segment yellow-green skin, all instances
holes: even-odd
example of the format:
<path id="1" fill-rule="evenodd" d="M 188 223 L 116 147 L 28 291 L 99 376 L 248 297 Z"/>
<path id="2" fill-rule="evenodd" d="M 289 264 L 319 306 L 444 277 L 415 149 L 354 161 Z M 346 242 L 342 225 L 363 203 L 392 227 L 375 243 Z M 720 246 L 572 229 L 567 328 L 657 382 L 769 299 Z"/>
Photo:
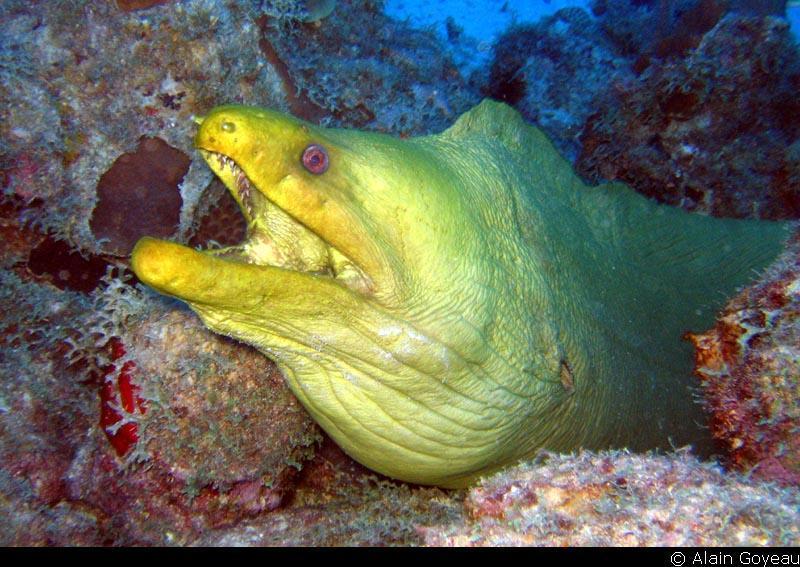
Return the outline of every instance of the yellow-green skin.
<path id="1" fill-rule="evenodd" d="M 251 344 L 278 363 L 291 389 L 326 432 L 352 457 L 376 471 L 410 482 L 455 487 L 544 448 L 566 452 L 579 448 L 628 447 L 635 450 L 705 442 L 700 411 L 691 394 L 691 351 L 681 334 L 708 327 L 725 298 L 777 255 L 788 230 L 780 224 L 713 219 L 654 204 L 620 184 L 585 187 L 540 131 L 526 124 L 511 107 L 485 100 L 440 135 L 404 140 L 373 133 L 320 128 L 274 111 L 240 106 L 215 107 L 202 121 L 195 143 L 241 205 L 251 228 L 243 246 L 208 253 L 152 238 L 141 239 L 133 253 L 132 266 L 143 283 L 186 302 L 212 330 Z M 300 155 L 312 142 L 328 149 L 330 168 L 318 176 L 304 169 Z M 242 197 L 242 175 L 215 154 L 231 157 L 250 182 Z"/>

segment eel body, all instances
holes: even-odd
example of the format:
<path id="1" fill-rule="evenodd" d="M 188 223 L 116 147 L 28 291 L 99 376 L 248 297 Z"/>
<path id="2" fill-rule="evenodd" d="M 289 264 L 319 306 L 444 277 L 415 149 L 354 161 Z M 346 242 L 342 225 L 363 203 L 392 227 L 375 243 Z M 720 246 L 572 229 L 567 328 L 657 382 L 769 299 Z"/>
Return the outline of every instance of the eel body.
<path id="1" fill-rule="evenodd" d="M 682 335 L 710 327 L 723 301 L 778 255 L 789 230 L 784 223 L 714 219 L 655 204 L 620 183 L 586 187 L 540 131 L 524 122 L 516 111 L 500 103 L 483 101 L 442 134 L 403 140 L 380 134 L 321 128 L 270 110 L 240 106 L 217 106 L 202 121 L 194 143 L 239 203 L 250 228 L 242 245 L 204 252 L 166 241 L 143 237 L 134 251 L 131 264 L 141 281 L 188 304 L 210 329 L 253 345 L 277 363 L 294 393 L 325 431 L 352 457 L 380 473 L 415 483 L 456 487 L 544 448 L 560 451 L 624 447 L 634 450 L 707 443 L 701 410 L 692 398 L 691 348 Z"/>

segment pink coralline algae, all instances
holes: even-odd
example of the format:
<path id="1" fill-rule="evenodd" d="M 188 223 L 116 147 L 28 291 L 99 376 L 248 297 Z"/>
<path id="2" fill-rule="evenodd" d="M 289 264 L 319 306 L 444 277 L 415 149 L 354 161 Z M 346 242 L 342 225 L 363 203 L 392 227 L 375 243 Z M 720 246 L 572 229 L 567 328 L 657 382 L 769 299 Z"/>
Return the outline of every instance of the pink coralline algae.
<path id="1" fill-rule="evenodd" d="M 595 454 L 586 452 L 574 456 L 541 454 L 538 462 L 523 464 L 485 479 L 466 494 L 463 519 L 448 526 L 435 526 L 422 529 L 427 545 L 442 546 L 636 546 L 777 545 L 798 545 L 800 541 L 800 496 L 797 492 L 770 486 L 756 491 L 741 478 L 726 475 L 719 467 L 701 463 L 688 454 L 668 456 L 609 453 Z"/>
<path id="2" fill-rule="evenodd" d="M 701 380 L 705 406 L 710 414 L 710 429 L 728 456 L 728 461 L 733 468 L 749 472 L 753 477 L 800 486 L 800 237 L 796 237 L 794 243 L 779 261 L 754 285 L 744 290 L 729 302 L 713 328 L 701 334 L 689 335 L 696 348 L 696 373 Z"/>

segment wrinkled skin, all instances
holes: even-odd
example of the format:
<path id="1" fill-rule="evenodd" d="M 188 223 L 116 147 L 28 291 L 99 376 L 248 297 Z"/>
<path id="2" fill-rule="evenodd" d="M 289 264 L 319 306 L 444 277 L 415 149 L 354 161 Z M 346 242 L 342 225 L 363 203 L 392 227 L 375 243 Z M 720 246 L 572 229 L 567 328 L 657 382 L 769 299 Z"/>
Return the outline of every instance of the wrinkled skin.
<path id="1" fill-rule="evenodd" d="M 217 107 L 203 119 L 194 143 L 238 201 L 250 227 L 244 244 L 220 250 L 198 251 L 173 243 L 144 237 L 136 246 L 131 264 L 140 279 L 157 290 L 185 301 L 212 330 L 251 344 L 277 362 L 291 388 L 318 423 L 356 460 L 386 475 L 421 484 L 462 487 L 476 477 L 522 458 L 543 447 L 560 451 L 618 446 L 640 449 L 706 442 L 699 407 L 690 399 L 691 356 L 681 334 L 709 326 L 723 299 L 779 253 L 787 228 L 775 223 L 717 220 L 653 204 L 621 184 L 585 187 L 540 131 L 528 125 L 508 106 L 486 100 L 441 135 L 405 140 L 364 132 L 324 129 L 269 110 L 238 106 Z M 300 156 L 311 143 L 325 148 L 330 164 L 322 174 L 307 171 Z"/>

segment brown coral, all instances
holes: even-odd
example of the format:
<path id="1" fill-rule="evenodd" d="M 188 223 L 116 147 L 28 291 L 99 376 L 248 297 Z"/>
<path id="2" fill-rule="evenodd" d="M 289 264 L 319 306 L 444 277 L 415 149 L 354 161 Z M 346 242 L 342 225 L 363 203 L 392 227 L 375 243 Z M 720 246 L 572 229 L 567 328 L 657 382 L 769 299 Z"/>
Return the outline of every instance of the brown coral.
<path id="1" fill-rule="evenodd" d="M 241 213 L 239 206 L 226 188 L 216 177 L 201 195 L 195 217 L 195 228 L 189 242 L 190 246 L 199 246 L 206 245 L 212 241 L 223 246 L 235 245 L 241 242 L 246 236 L 247 225 Z"/>
<path id="2" fill-rule="evenodd" d="M 128 255 L 139 238 L 146 235 L 171 237 L 178 228 L 182 202 L 179 184 L 188 170 L 190 161 L 187 155 L 158 138 L 142 137 L 135 151 L 123 154 L 116 160 L 110 169 L 101 176 L 97 188 L 98 201 L 91 218 L 90 226 L 95 238 L 105 241 L 101 244 L 105 251 L 123 256 Z"/>

